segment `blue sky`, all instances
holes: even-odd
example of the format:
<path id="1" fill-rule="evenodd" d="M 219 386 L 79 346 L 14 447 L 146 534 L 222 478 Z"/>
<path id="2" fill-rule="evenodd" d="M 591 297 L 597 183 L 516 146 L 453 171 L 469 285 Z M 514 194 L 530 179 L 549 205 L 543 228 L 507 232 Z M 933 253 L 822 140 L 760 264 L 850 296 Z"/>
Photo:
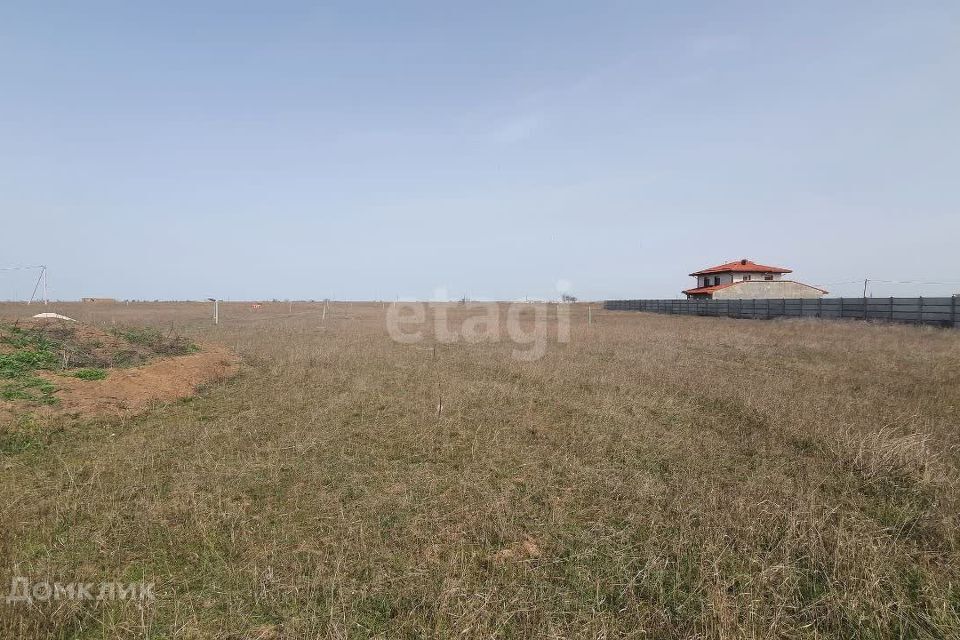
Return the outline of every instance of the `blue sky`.
<path id="1" fill-rule="evenodd" d="M 46 263 L 54 298 L 100 295 L 124 298 L 431 298 L 439 288 L 456 298 L 552 297 L 562 280 L 581 298 L 676 297 L 695 269 L 743 257 L 796 269 L 796 278 L 848 296 L 860 293 L 863 279 L 945 284 L 871 284 L 873 295 L 945 294 L 960 291 L 960 4 L 953 2 L 664 3 L 660 2 L 175 2 L 25 2 L 0 4 L 0 266 Z M 0 298 L 23 291 L 26 277 L 0 273 Z"/>

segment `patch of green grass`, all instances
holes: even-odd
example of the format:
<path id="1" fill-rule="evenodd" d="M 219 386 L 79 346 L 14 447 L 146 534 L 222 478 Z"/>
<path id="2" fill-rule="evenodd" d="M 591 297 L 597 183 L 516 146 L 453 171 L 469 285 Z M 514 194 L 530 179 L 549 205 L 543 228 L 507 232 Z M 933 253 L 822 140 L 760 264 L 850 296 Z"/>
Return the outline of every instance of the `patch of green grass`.
<path id="1" fill-rule="evenodd" d="M 57 390 L 57 386 L 48 381 L 33 375 L 34 371 L 56 369 L 59 360 L 55 351 L 56 343 L 39 334 L 29 332 L 17 327 L 5 327 L 0 342 L 17 349 L 11 353 L 0 354 L 0 380 L 5 380 L 0 386 L 0 400 L 26 400 L 43 404 L 55 404 L 60 401 L 53 395 Z"/>
<path id="2" fill-rule="evenodd" d="M 17 327 L 9 327 L 3 334 L 0 341 L 15 348 L 14 352 L 0 354 L 0 379 L 5 381 L 0 386 L 0 400 L 25 400 L 54 405 L 58 400 L 53 395 L 57 390 L 56 386 L 42 378 L 32 375 L 35 370 L 50 370 L 56 368 L 58 360 L 53 350 L 54 344 L 42 336 L 26 332 Z"/>
<path id="3" fill-rule="evenodd" d="M 12 379 L 26 375 L 37 369 L 54 369 L 57 363 L 56 355 L 49 351 L 38 351 L 23 349 L 10 353 L 0 354 L 0 378 Z"/>
<path id="4" fill-rule="evenodd" d="M 11 455 L 22 453 L 26 451 L 41 449 L 45 447 L 45 443 L 38 433 L 32 433 L 25 431 L 14 431 L 2 430 L 0 433 L 0 454 Z"/>
<path id="5" fill-rule="evenodd" d="M 48 381 L 38 377 L 29 375 L 23 375 L 0 386 L 0 398 L 7 400 L 26 400 L 51 405 L 56 404 L 60 401 L 53 394 L 57 391 L 57 387 Z"/>
<path id="6" fill-rule="evenodd" d="M 0 386 L 0 400 L 24 400 L 48 404 L 56 404 L 59 400 L 53 395 L 57 390 L 56 386 L 44 379 L 32 374 L 37 370 L 51 370 L 57 367 L 58 359 L 54 349 L 56 344 L 43 336 L 25 331 L 18 327 L 4 327 L 4 331 L 0 338 L 0 342 L 17 349 L 13 352 L 0 354 L 0 380 L 4 381 Z"/>
<path id="7" fill-rule="evenodd" d="M 0 342 L 10 345 L 18 349 L 30 349 L 42 351 L 51 349 L 54 345 L 52 341 L 43 336 L 16 326 L 4 327 L 5 334 L 0 337 Z"/>
<path id="8" fill-rule="evenodd" d="M 22 434 L 14 433 L 0 434 L 0 454 L 4 454 L 11 455 L 20 453 L 34 448 L 38 448 L 42 446 L 42 442 L 36 440 Z"/>
<path id="9" fill-rule="evenodd" d="M 78 378 L 84 380 L 101 380 L 107 378 L 107 371 L 100 368 L 84 368 L 76 371 L 72 372 L 72 377 Z"/>

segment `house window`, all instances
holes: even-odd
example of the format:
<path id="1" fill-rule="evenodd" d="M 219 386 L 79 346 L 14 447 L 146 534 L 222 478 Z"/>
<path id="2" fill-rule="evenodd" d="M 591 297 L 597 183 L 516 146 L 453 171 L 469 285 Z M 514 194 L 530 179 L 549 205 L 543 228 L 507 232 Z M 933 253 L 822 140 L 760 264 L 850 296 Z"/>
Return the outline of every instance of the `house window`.
<path id="1" fill-rule="evenodd" d="M 772 281 L 774 278 L 772 274 L 766 274 L 768 275 L 764 275 L 764 280 L 768 281 Z"/>
<path id="2" fill-rule="evenodd" d="M 749 275 L 744 275 L 742 278 L 743 281 L 749 281 L 752 279 L 752 275 L 751 275 L 747 274 Z"/>

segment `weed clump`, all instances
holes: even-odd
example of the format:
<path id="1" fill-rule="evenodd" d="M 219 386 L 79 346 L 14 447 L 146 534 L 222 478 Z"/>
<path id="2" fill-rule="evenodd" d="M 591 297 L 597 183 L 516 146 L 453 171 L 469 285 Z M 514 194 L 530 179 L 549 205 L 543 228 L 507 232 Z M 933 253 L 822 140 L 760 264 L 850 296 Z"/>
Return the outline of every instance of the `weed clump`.
<path id="1" fill-rule="evenodd" d="M 162 356 L 175 356 L 184 355 L 198 351 L 199 347 L 183 336 L 166 334 L 153 327 L 119 327 L 112 330 L 112 334 L 132 344 L 145 348 L 155 355 Z"/>
<path id="2" fill-rule="evenodd" d="M 104 369 L 96 368 L 83 368 L 72 373 L 73 377 L 84 380 L 102 380 L 107 377 L 107 373 Z"/>
<path id="3" fill-rule="evenodd" d="M 58 401 L 53 394 L 56 390 L 56 386 L 41 378 L 31 374 L 36 370 L 50 370 L 56 367 L 57 361 L 52 342 L 43 336 L 31 334 L 18 327 L 12 327 L 0 337 L 0 342 L 8 351 L 0 354 L 0 400 L 25 400 L 38 402 L 44 404 L 54 404 Z"/>
<path id="4" fill-rule="evenodd" d="M 27 400 L 49 405 L 57 404 L 58 400 L 53 394 L 58 390 L 56 386 L 40 377 L 29 375 L 23 375 L 0 385 L 0 398 L 7 400 Z"/>

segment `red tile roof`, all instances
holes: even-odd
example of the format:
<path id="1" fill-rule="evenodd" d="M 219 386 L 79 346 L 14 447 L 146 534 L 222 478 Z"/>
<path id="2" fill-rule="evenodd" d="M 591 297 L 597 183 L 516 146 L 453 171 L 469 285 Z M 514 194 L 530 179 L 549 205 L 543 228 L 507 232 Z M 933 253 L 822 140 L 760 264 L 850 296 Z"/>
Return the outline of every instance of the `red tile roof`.
<path id="1" fill-rule="evenodd" d="M 763 265 L 758 264 L 746 259 L 742 259 L 691 273 L 690 275 L 694 276 L 728 272 L 752 272 L 775 273 L 792 273 L 790 269 L 780 267 Z"/>

